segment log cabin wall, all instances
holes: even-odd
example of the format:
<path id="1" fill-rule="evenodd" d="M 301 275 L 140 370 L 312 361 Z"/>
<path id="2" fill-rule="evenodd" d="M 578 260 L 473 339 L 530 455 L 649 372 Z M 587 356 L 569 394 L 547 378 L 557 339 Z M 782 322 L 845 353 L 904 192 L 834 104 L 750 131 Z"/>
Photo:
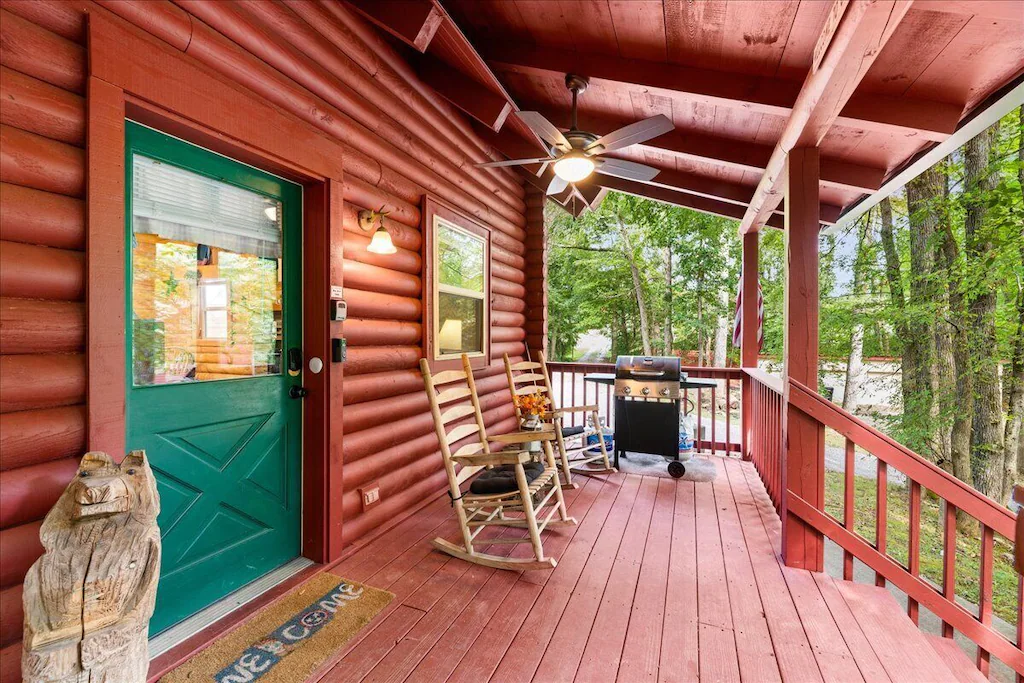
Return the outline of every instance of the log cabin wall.
<path id="1" fill-rule="evenodd" d="M 526 268 L 526 278 L 527 304 L 525 325 L 527 334 L 526 341 L 531 352 L 543 351 L 547 353 L 547 248 L 544 216 L 545 196 L 542 191 L 528 184 L 526 198 L 527 207 Z"/>
<path id="2" fill-rule="evenodd" d="M 86 448 L 85 265 L 85 108 L 86 54 L 81 21 L 76 25 L 43 22 L 0 10 L 0 214 L 0 548 L 0 679 L 17 680 L 22 630 L 22 580 L 28 568 L 43 551 L 38 536 L 42 519 L 77 470 L 78 459 Z"/>
<path id="3" fill-rule="evenodd" d="M 515 422 L 501 362 L 503 352 L 519 358 L 524 353 L 529 315 L 533 347 L 543 341 L 543 297 L 527 307 L 527 288 L 543 284 L 543 196 L 532 190 L 528 198 L 521 182 L 508 169 L 475 169 L 474 164 L 488 159 L 488 147 L 456 111 L 419 80 L 402 56 L 344 4 L 291 0 L 281 3 L 230 3 L 207 0 L 34 0 L 0 0 L 2 125 L 0 215 L 0 464 L 3 495 L 0 504 L 0 678 L 6 681 L 17 671 L 21 636 L 21 584 L 26 570 L 41 552 L 37 534 L 41 520 L 76 470 L 77 459 L 86 449 L 85 203 L 86 14 L 97 13 L 133 24 L 338 140 L 344 148 L 344 282 L 350 317 L 343 326 L 349 347 L 344 383 L 343 539 L 349 544 L 445 487 L 445 477 L 417 365 L 421 352 L 423 308 L 421 203 L 428 192 L 492 229 L 492 365 L 478 374 L 485 420 L 492 434 L 513 429 Z M 386 224 L 399 251 L 392 256 L 368 253 L 369 236 L 357 227 L 358 211 L 386 205 L 392 212 Z M 380 484 L 381 502 L 364 513 L 358 488 L 374 480 Z"/>

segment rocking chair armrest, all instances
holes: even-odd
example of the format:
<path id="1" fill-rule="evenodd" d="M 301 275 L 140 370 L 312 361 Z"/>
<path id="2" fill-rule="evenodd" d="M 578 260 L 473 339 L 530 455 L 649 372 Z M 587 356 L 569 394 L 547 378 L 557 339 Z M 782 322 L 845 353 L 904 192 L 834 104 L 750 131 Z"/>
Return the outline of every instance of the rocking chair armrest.
<path id="1" fill-rule="evenodd" d="M 514 444 L 525 443 L 533 441 L 550 441 L 555 439 L 555 432 L 551 426 L 546 425 L 544 429 L 535 431 L 521 431 L 492 436 L 488 436 L 488 441 L 492 441 L 507 444 Z"/>
<path id="2" fill-rule="evenodd" d="M 582 406 L 573 406 L 563 407 L 559 408 L 556 412 L 570 413 L 573 412 L 593 412 L 599 410 L 599 406 L 595 405 L 584 405 Z"/>
<path id="3" fill-rule="evenodd" d="M 525 451 L 500 451 L 489 453 L 480 453 L 468 455 L 456 456 L 452 456 L 452 460 L 456 461 L 465 466 L 517 465 L 526 464 L 532 460 L 531 454 Z"/>

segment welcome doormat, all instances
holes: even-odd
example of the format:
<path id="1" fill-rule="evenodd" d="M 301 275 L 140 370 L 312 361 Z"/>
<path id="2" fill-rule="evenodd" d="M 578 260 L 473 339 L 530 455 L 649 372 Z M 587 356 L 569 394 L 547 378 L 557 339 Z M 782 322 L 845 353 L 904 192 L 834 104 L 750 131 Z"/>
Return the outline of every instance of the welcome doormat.
<path id="1" fill-rule="evenodd" d="M 257 614 L 253 619 L 219 639 L 207 648 L 160 679 L 162 683 L 202 682 L 231 683 L 258 681 L 262 683 L 296 683 L 305 680 L 322 663 L 339 650 L 395 598 L 392 593 L 346 580 L 327 573 L 321 573 Z"/>

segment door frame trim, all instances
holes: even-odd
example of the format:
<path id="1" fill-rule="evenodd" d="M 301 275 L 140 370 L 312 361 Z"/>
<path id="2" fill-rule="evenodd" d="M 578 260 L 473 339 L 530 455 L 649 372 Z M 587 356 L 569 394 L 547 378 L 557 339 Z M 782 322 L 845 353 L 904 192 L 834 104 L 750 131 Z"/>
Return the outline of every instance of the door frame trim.
<path id="1" fill-rule="evenodd" d="M 320 374 L 305 373 L 304 385 L 309 391 L 303 408 L 302 485 L 302 555 L 321 564 L 338 559 L 342 550 L 342 364 L 329 363 L 331 337 L 342 337 L 342 323 L 328 321 L 331 285 L 342 286 L 343 230 L 343 146 L 308 124 L 267 104 L 265 100 L 198 64 L 191 57 L 99 8 L 88 13 L 87 154 L 87 258 L 86 262 L 87 354 L 87 448 L 105 451 L 119 459 L 125 452 L 126 376 L 125 307 L 108 305 L 110 301 L 124 301 L 126 285 L 124 230 L 124 159 L 126 118 L 303 185 L 303 357 L 319 356 L 326 362 Z"/>

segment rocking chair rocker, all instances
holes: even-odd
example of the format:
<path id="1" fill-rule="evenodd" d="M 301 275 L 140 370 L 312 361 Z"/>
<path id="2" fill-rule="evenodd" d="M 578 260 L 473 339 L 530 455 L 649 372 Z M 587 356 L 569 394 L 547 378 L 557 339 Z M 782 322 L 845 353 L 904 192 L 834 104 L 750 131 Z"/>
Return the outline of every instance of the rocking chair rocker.
<path id="1" fill-rule="evenodd" d="M 553 426 L 561 463 L 563 488 L 577 488 L 570 478 L 573 472 L 584 475 L 612 473 L 618 471 L 609 463 L 608 452 L 601 430 L 597 405 L 568 406 L 559 408 L 554 405 L 554 399 L 545 354 L 537 352 L 538 362 L 531 361 L 511 362 L 507 354 L 503 357 L 510 390 L 515 397 L 530 393 L 546 393 L 552 403 L 552 411 L 540 415 Z M 564 415 L 577 412 L 585 413 L 584 422 L 588 415 L 593 423 L 589 426 L 564 426 L 562 422 Z M 597 444 L 587 444 L 588 437 L 597 435 Z M 586 467 L 592 463 L 600 463 L 596 468 Z M 516 418 L 522 418 L 517 405 Z"/>
<path id="2" fill-rule="evenodd" d="M 421 359 L 420 365 L 449 483 L 449 495 L 459 523 L 462 540 L 461 546 L 439 537 L 432 541 L 434 548 L 467 561 L 500 569 L 521 570 L 554 568 L 556 560 L 545 555 L 540 534 L 548 527 L 576 525 L 576 521 L 567 514 L 551 444 L 556 435 L 553 430 L 537 432 L 518 432 L 488 437 L 486 432 L 469 358 L 462 355 L 463 370 L 450 370 L 432 374 L 426 359 Z M 527 558 L 507 557 L 478 552 L 473 545 L 482 530 L 489 526 L 527 528 L 528 537 L 480 539 L 479 546 L 531 543 L 534 556 Z M 538 463 L 529 451 L 504 447 L 541 440 L 544 458 Z M 461 490 L 460 483 L 477 472 L 481 472 L 464 494 Z M 453 450 L 457 443 L 473 436 L 477 439 Z M 499 450 L 492 450 L 489 441 L 503 444 Z M 509 517 L 509 512 L 522 513 L 522 517 Z M 467 424 L 462 419 L 471 416 L 475 419 Z M 542 519 L 540 514 L 546 507 L 550 509 Z M 455 463 L 463 467 L 457 474 Z M 469 404 L 461 400 L 469 397 Z"/>

